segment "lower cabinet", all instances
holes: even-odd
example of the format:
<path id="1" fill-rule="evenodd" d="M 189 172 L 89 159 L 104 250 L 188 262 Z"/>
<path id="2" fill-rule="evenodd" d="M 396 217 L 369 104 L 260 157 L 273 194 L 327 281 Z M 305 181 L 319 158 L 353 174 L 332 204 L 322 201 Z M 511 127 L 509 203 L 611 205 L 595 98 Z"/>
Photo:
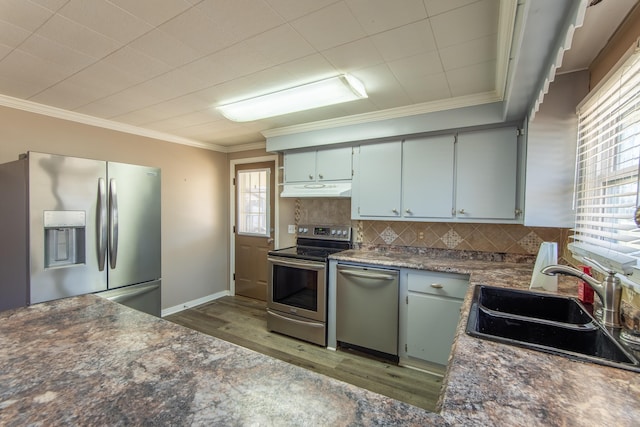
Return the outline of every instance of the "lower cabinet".
<path id="1" fill-rule="evenodd" d="M 459 319 L 461 306 L 469 285 L 469 277 L 465 275 L 404 269 L 401 273 L 399 318 L 399 363 L 403 365 L 427 369 L 431 367 L 439 368 L 447 364 Z"/>

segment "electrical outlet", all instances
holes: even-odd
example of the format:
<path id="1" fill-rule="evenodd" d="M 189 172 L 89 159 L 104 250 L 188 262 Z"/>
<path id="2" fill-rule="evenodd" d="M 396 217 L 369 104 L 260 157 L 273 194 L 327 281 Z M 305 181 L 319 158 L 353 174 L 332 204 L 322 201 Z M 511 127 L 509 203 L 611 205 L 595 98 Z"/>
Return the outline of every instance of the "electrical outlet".
<path id="1" fill-rule="evenodd" d="M 424 232 L 420 231 L 418 234 L 418 238 L 419 240 L 423 240 L 424 238 Z"/>
<path id="2" fill-rule="evenodd" d="M 291 234 L 295 234 L 295 225 L 288 225 L 288 233 Z"/>

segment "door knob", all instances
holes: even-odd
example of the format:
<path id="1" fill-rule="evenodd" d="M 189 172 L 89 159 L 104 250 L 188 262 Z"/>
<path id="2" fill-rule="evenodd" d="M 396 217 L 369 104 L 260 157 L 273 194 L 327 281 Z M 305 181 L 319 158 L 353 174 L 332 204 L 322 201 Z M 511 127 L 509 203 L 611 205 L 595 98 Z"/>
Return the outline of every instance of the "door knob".
<path id="1" fill-rule="evenodd" d="M 459 214 L 465 214 L 465 209 L 461 209 L 457 212 L 459 212 Z"/>
<path id="2" fill-rule="evenodd" d="M 392 211 L 394 214 L 398 214 L 400 212 L 398 210 L 394 208 L 393 210 L 392 208 Z"/>
<path id="3" fill-rule="evenodd" d="M 314 176 L 312 174 L 308 174 L 310 175 L 308 176 L 310 180 L 313 180 Z"/>
<path id="4" fill-rule="evenodd" d="M 321 174 L 319 174 L 319 178 L 322 179 L 323 179 L 323 175 Z"/>
<path id="5" fill-rule="evenodd" d="M 412 213 L 412 211 L 410 209 L 406 209 L 405 211 L 406 213 L 411 215 Z"/>

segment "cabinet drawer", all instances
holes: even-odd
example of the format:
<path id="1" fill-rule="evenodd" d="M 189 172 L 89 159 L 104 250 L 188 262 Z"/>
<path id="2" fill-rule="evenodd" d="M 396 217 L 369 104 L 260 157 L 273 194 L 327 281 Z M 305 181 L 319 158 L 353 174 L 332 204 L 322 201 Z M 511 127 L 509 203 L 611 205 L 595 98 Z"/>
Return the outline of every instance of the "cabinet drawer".
<path id="1" fill-rule="evenodd" d="M 408 292 L 417 292 L 454 298 L 463 299 L 468 289 L 469 283 L 469 276 L 452 273 L 429 272 L 427 273 L 408 273 L 407 278 Z"/>

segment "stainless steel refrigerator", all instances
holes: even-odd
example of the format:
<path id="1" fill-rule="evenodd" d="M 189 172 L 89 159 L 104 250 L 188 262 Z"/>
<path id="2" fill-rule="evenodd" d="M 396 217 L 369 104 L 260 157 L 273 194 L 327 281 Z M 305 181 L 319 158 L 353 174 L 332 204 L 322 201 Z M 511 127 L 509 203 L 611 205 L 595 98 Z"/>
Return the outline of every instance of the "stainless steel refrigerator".
<path id="1" fill-rule="evenodd" d="M 12 308 L 81 294 L 96 293 L 160 316 L 161 251 L 161 171 L 156 168 L 57 155 L 30 152 L 16 161 L 0 165 L 0 310 Z M 137 301 L 130 304 L 125 301 Z"/>

